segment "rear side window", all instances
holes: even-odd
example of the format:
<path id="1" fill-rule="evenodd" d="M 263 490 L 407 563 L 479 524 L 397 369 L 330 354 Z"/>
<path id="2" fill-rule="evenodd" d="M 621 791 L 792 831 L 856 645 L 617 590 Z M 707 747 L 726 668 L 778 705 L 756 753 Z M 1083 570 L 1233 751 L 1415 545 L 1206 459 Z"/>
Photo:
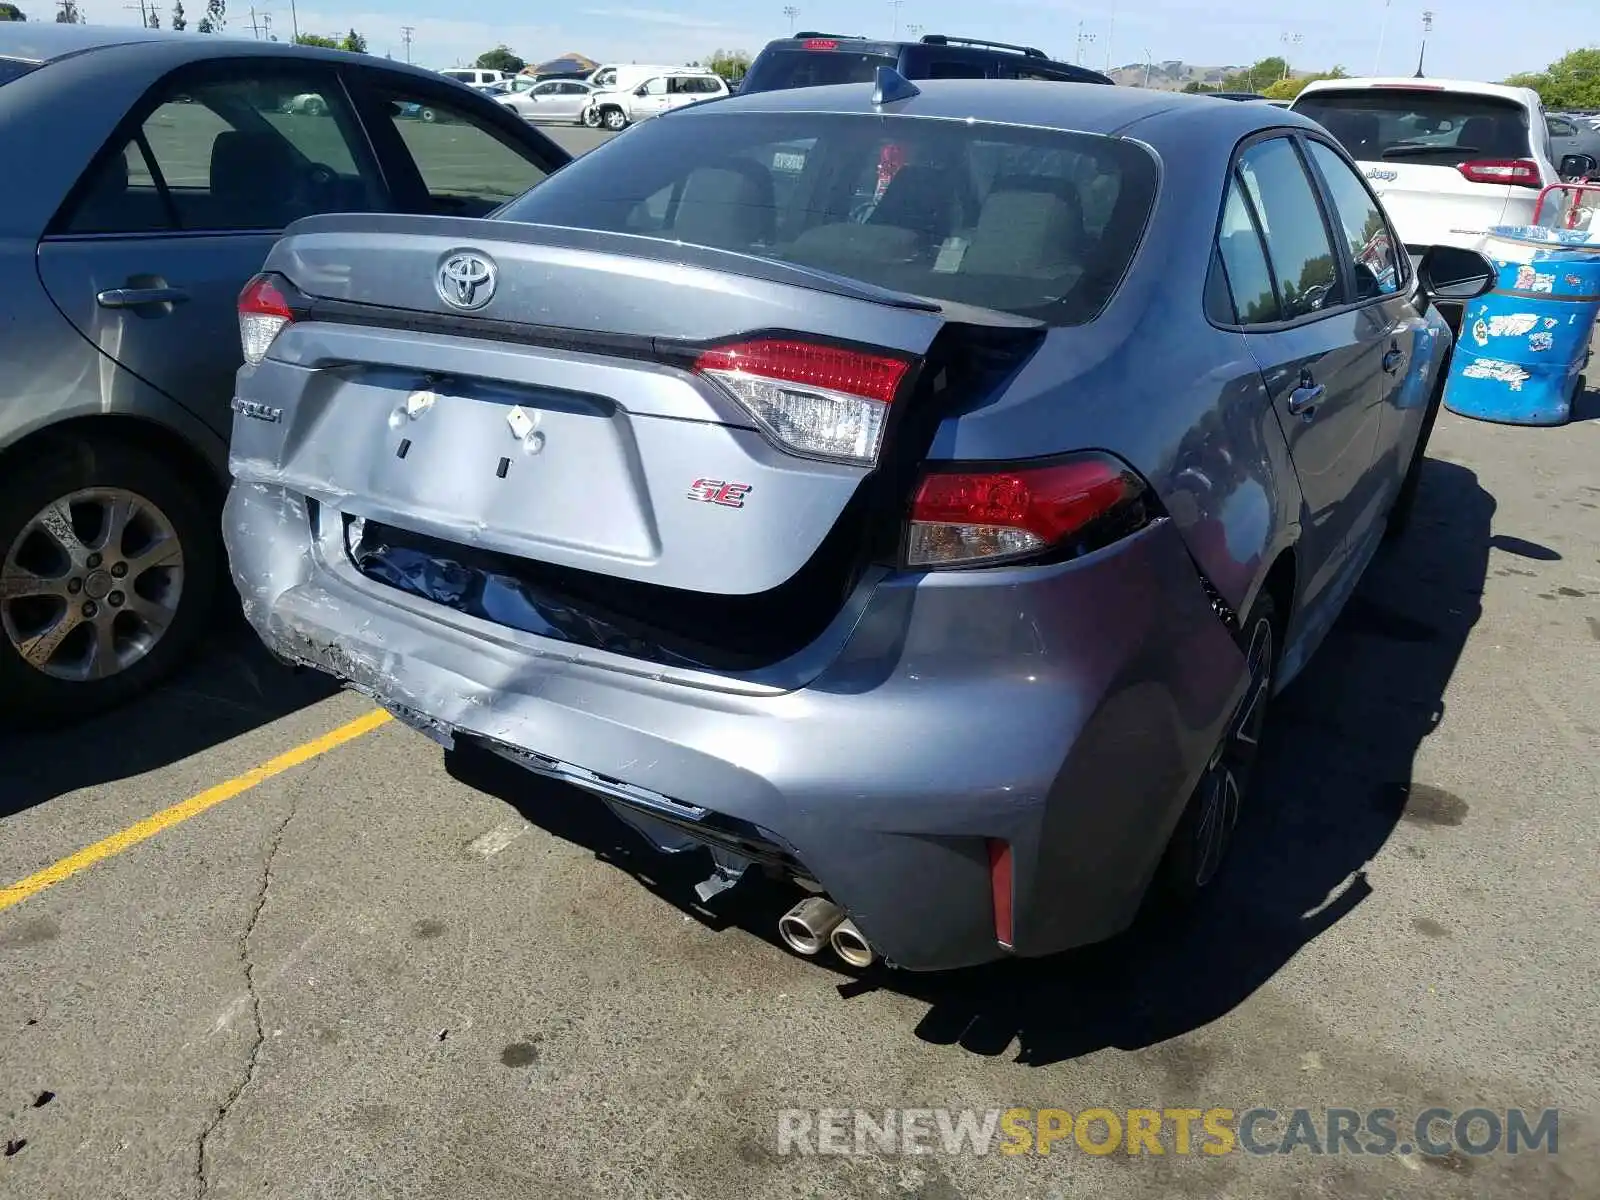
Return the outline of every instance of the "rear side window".
<path id="1" fill-rule="evenodd" d="M 836 49 L 820 49 L 780 48 L 763 50 L 751 68 L 742 86 L 744 93 L 838 84 L 864 83 L 873 81 L 880 66 L 896 67 L 898 59 L 893 55 L 853 52 L 843 47 Z"/>
<path id="2" fill-rule="evenodd" d="M 1089 321 L 1101 310 L 1123 276 L 1143 235 L 1159 179 L 1155 158 L 1136 144 L 1098 136 L 990 125 L 841 114 L 702 113 L 648 124 L 578 160 L 502 210 L 501 219 L 660 237 L 788 262 L 908 293 L 978 305 L 1070 325 Z"/>
<path id="3" fill-rule="evenodd" d="M 37 64 L 10 59 L 0 59 L 0 85 L 17 79 L 37 68 Z"/>
<path id="4" fill-rule="evenodd" d="M 1281 312 L 1261 237 L 1241 183 L 1235 175 L 1230 183 L 1218 235 L 1218 249 L 1231 301 L 1232 315 L 1217 293 L 1208 289 L 1208 310 L 1213 319 L 1225 324 L 1257 325 L 1274 323 L 1281 319 Z M 1214 263 L 1210 287 L 1214 290 L 1218 281 Z"/>
<path id="5" fill-rule="evenodd" d="M 1299 98 L 1292 109 L 1321 123 L 1356 160 L 1454 167 L 1474 159 L 1525 159 L 1531 151 L 1526 113 L 1517 103 L 1495 97 L 1408 88 L 1373 88 L 1320 91 Z"/>

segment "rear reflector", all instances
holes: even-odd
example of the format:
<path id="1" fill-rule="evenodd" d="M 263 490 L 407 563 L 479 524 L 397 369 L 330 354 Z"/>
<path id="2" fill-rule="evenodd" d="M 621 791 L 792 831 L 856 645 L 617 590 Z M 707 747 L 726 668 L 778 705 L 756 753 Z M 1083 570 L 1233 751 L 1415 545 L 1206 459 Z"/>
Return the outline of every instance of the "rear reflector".
<path id="1" fill-rule="evenodd" d="M 791 339 L 761 339 L 725 345 L 701 352 L 693 368 L 724 387 L 775 441 L 787 449 L 806 456 L 873 465 L 877 460 L 890 405 L 911 365 L 906 359 Z"/>
<path id="2" fill-rule="evenodd" d="M 1013 901 L 1014 891 L 1012 846 L 1007 842 L 990 839 L 987 844 L 991 879 L 991 888 L 995 936 L 998 943 L 1008 949 L 1014 948 L 1013 931 Z"/>
<path id="3" fill-rule="evenodd" d="M 1458 170 L 1469 181 L 1477 183 L 1511 185 L 1538 188 L 1542 186 L 1539 167 L 1532 160 L 1474 160 L 1460 164 Z"/>
<path id="4" fill-rule="evenodd" d="M 994 470 L 973 466 L 932 470 L 921 479 L 913 500 L 906 542 L 906 566 L 916 568 L 993 564 L 1051 554 L 1081 554 L 1102 547 L 1147 525 L 1156 513 L 1142 481 L 1126 464 L 1109 455 L 1090 453 L 1038 466 Z"/>
<path id="5" fill-rule="evenodd" d="M 279 332 L 295 318 L 284 294 L 271 274 L 262 273 L 247 282 L 238 299 L 237 307 L 243 356 L 248 364 L 257 365 L 262 361 Z"/>

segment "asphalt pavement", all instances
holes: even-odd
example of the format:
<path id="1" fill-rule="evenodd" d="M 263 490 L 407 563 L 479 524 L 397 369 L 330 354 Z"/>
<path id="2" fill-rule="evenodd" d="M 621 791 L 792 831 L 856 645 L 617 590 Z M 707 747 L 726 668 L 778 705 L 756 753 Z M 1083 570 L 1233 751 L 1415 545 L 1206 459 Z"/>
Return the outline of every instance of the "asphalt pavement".
<path id="1" fill-rule="evenodd" d="M 368 701 L 275 666 L 236 621 L 218 629 L 201 664 L 132 710 L 52 734 L 0 734 L 0 890 L 0 940 L 0 1197 L 106 1197 L 795 1198 L 1313 1197 L 1572 1198 L 1600 1196 L 1600 960 L 1594 942 L 1600 765 L 1600 394 L 1590 393 L 1581 419 L 1560 430 L 1517 429 L 1441 416 L 1411 531 L 1377 561 L 1326 646 L 1275 708 L 1263 792 L 1220 892 L 1190 921 L 1054 960 L 935 977 L 844 973 L 776 945 L 774 895 L 744 885 L 700 907 L 689 888 L 703 872 L 653 857 L 584 794 L 459 756 L 371 712 Z M 778 1131 L 786 1109 L 1249 1109 L 1373 1110 L 1560 1109 L 1558 1152 L 1374 1154 L 1091 1153 L 1067 1137 L 1049 1154 L 784 1154 Z"/>

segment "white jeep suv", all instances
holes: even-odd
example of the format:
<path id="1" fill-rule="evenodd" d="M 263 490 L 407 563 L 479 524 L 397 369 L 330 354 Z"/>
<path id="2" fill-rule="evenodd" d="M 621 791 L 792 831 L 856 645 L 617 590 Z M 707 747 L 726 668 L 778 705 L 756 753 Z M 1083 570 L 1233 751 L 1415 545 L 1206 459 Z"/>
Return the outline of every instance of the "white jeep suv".
<path id="1" fill-rule="evenodd" d="M 1552 150 L 1544 109 L 1536 91 L 1488 83 L 1416 78 L 1372 78 L 1316 81 L 1306 86 L 1290 107 L 1326 127 L 1357 161 L 1412 255 L 1436 243 L 1474 249 L 1492 226 L 1531 225 L 1542 188 L 1562 181 Z M 1551 192 L 1538 223 L 1559 224 L 1573 200 L 1570 192 Z"/>

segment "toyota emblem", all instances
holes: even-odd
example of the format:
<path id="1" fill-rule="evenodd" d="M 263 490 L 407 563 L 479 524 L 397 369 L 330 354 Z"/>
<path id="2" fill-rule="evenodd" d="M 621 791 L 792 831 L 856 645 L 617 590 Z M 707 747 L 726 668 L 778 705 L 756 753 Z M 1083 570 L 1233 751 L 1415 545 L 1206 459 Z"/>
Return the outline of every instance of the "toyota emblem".
<path id="1" fill-rule="evenodd" d="M 443 259 L 436 276 L 436 287 L 440 296 L 449 305 L 462 311 L 475 311 L 487 305 L 495 293 L 497 282 L 497 271 L 493 262 L 485 255 L 471 251 L 453 251 Z"/>

